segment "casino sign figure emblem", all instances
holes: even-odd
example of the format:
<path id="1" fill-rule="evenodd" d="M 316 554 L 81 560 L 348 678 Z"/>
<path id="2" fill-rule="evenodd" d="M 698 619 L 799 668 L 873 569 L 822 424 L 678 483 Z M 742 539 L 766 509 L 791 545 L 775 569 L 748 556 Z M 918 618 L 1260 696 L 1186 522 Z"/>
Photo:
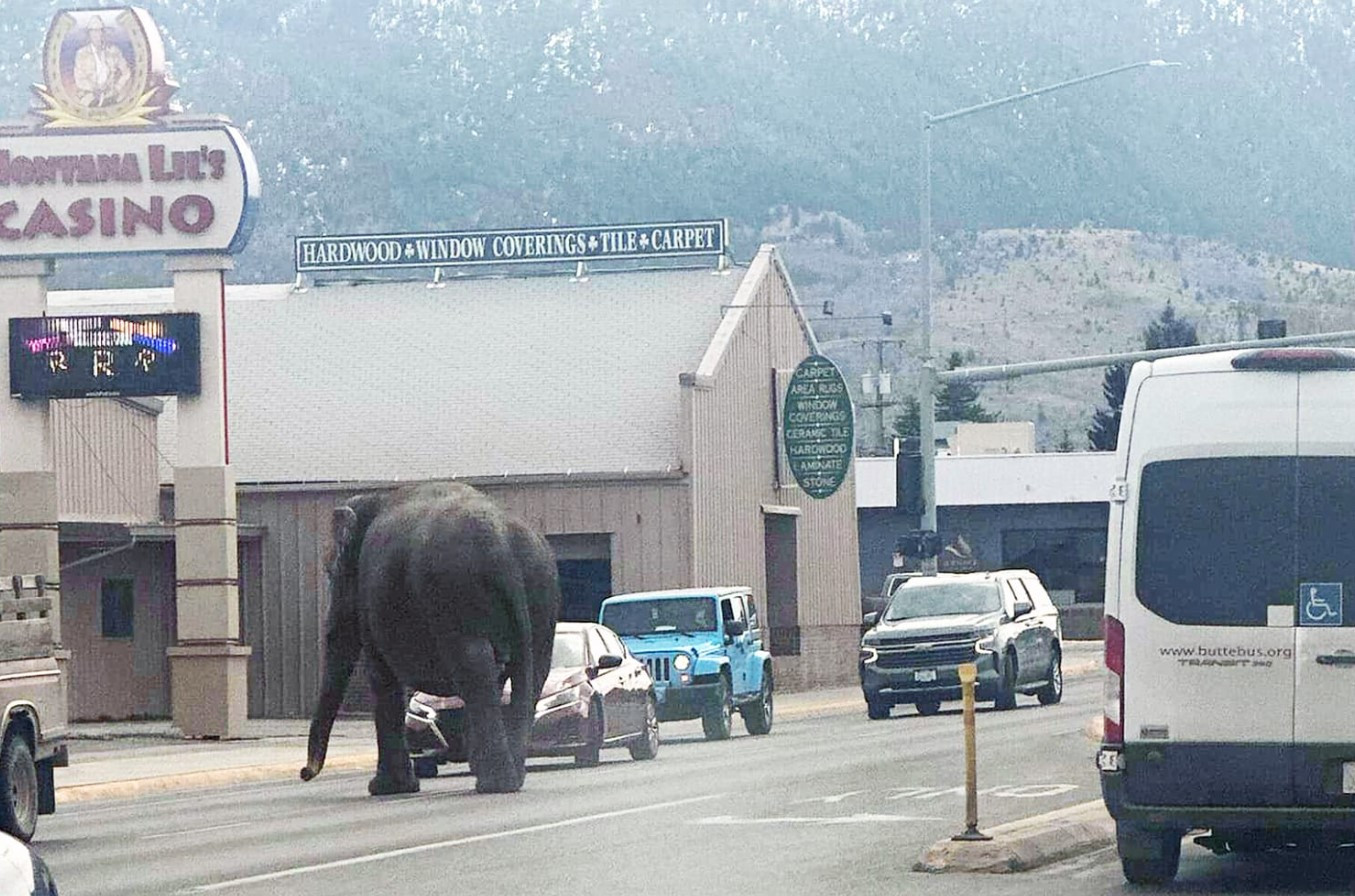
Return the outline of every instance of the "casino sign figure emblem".
<path id="1" fill-rule="evenodd" d="M 139 8 L 126 7 L 64 11 L 55 15 L 44 46 L 43 69 L 45 84 L 33 87 L 42 105 L 36 110 L 46 128 L 130 127 L 149 126 L 171 110 L 170 98 L 177 86 L 166 77 L 163 44 L 150 15 Z"/>

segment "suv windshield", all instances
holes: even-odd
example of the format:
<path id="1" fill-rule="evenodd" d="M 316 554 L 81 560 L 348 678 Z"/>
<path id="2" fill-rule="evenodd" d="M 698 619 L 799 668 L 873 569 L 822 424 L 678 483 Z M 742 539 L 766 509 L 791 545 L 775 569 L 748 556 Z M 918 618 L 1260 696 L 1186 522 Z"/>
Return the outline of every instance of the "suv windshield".
<path id="1" fill-rule="evenodd" d="M 707 597 L 673 598 L 646 601 L 628 601 L 609 605 L 604 608 L 602 623 L 620 635 L 627 636 L 674 632 L 713 632 L 717 630 L 714 599 Z"/>
<path id="2" fill-rule="evenodd" d="M 895 621 L 914 618 L 950 615 L 996 612 L 1003 608 L 997 582 L 948 582 L 947 583 L 921 584 L 905 583 L 896 590 L 884 616 L 885 621 Z"/>

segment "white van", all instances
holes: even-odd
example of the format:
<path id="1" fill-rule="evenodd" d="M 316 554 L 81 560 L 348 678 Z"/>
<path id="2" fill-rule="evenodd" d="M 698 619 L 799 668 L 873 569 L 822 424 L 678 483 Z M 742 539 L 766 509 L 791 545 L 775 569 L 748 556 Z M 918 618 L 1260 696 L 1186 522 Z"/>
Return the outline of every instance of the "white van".
<path id="1" fill-rule="evenodd" d="M 1105 608 L 1106 698 L 1104 738 L 1098 756 L 1103 796 L 1118 829 L 1118 848 L 1125 876 L 1132 883 L 1163 883 L 1177 875 L 1182 837 L 1190 830 L 1207 829 L 1197 841 L 1217 852 L 1329 846 L 1355 842 L 1355 351 L 1347 349 L 1268 348 L 1192 355 L 1136 364 L 1129 378 L 1118 445 L 1110 516 Z M 1344 585 L 1352 588 L 1352 609 L 1344 609 Z"/>

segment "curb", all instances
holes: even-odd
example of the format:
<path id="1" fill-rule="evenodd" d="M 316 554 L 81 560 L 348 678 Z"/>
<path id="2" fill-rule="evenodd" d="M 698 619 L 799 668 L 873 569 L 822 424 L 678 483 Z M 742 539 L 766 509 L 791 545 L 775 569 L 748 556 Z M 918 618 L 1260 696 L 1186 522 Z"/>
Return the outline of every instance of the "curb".
<path id="1" fill-rule="evenodd" d="M 912 870 L 927 873 L 966 872 L 975 873 L 1012 873 L 1026 871 L 1113 845 L 1116 841 L 1114 824 L 1100 799 L 994 827 L 987 832 L 993 840 L 980 842 L 939 840 L 927 849 Z"/>
<path id="2" fill-rule="evenodd" d="M 89 784 L 56 787 L 56 801 L 60 805 L 107 799 L 130 798 L 179 791 L 204 789 L 263 781 L 274 781 L 289 778 L 299 781 L 299 771 L 302 761 L 287 763 L 237 767 Z M 327 759 L 325 766 L 326 771 L 346 771 L 372 769 L 376 764 L 376 752 L 346 755 Z"/>

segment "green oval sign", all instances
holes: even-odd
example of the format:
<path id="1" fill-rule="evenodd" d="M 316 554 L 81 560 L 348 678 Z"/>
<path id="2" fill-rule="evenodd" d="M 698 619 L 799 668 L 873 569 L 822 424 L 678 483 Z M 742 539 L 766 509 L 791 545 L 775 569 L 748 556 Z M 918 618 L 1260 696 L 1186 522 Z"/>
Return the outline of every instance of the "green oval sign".
<path id="1" fill-rule="evenodd" d="M 854 411 L 845 380 L 831 360 L 821 355 L 811 355 L 800 363 L 791 377 L 784 404 L 783 438 L 790 469 L 796 481 L 808 496 L 818 499 L 829 497 L 837 491 L 851 470 L 854 453 Z"/>

